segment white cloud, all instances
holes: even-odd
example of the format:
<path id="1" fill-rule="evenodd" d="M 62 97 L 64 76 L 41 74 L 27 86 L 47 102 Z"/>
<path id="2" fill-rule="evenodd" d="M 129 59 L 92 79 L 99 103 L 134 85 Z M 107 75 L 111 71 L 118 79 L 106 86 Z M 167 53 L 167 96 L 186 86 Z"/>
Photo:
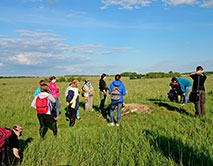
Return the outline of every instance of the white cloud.
<path id="1" fill-rule="evenodd" d="M 131 10 L 135 8 L 136 9 L 143 7 L 149 6 L 152 2 L 152 0 L 104 0 L 101 2 L 105 5 L 100 8 L 102 9 L 106 9 L 107 7 L 115 5 L 116 6 L 120 6 L 119 10 L 120 9 L 122 9 Z"/>
<path id="2" fill-rule="evenodd" d="M 196 0 L 163 0 L 164 3 L 168 5 L 176 6 L 183 5 L 194 5 L 200 3 Z"/>
<path id="3" fill-rule="evenodd" d="M 52 55 L 44 54 L 37 52 L 26 52 L 24 53 L 15 55 L 15 56 L 8 57 L 8 60 L 12 61 L 19 64 L 30 65 L 34 65 L 39 64 L 45 62 L 46 57 L 52 57 Z"/>
<path id="4" fill-rule="evenodd" d="M 201 7 L 210 8 L 212 8 L 213 6 L 213 0 L 208 0 L 210 1 L 204 1 L 201 5 Z"/>
<path id="5" fill-rule="evenodd" d="M 0 67 L 4 66 L 4 64 L 2 63 L 0 63 Z"/>

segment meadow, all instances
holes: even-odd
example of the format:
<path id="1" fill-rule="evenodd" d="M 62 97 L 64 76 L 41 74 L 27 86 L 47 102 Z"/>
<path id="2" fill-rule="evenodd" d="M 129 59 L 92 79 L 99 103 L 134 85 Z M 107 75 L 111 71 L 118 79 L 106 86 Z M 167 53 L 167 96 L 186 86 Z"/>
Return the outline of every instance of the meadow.
<path id="1" fill-rule="evenodd" d="M 99 77 L 90 77 L 92 83 L 95 88 L 94 99 L 94 111 L 90 112 L 84 112 L 84 98 L 80 96 L 80 109 L 81 121 L 76 121 L 76 125 L 72 128 L 70 128 L 64 114 L 65 102 L 65 93 L 68 83 L 62 82 L 56 83 L 60 90 L 61 113 L 61 117 L 58 121 L 58 135 L 55 139 L 50 128 L 42 141 L 39 135 L 39 124 L 36 113 L 36 110 L 30 107 L 33 97 L 33 92 L 37 89 L 40 78 L 20 78 L 0 79 L 1 94 L 0 97 L 0 127 L 11 127 L 15 124 L 20 124 L 24 127 L 23 136 L 19 138 L 20 150 L 23 156 L 23 159 L 20 165 L 27 166 L 81 165 L 130 165 L 153 166 L 174 166 L 178 165 L 195 166 L 213 166 L 213 132 L 212 128 L 213 124 L 213 76 L 208 76 L 206 83 L 206 112 L 205 117 L 199 118 L 194 117 L 195 112 L 193 102 L 183 106 L 179 104 L 168 101 L 167 94 L 170 88 L 169 86 L 170 78 L 150 79 L 141 79 L 129 80 L 129 78 L 121 78 L 124 84 L 128 93 L 125 97 L 125 103 L 133 103 L 146 104 L 152 110 L 152 114 L 143 114 L 131 113 L 121 117 L 120 127 L 109 127 L 107 121 L 98 113 L 99 101 L 99 94 L 98 83 Z M 107 77 L 107 86 L 115 79 L 113 77 Z M 108 95 L 106 102 L 106 109 L 110 104 L 110 99 Z M 80 87 L 84 84 L 80 81 Z M 188 76 L 182 76 L 187 78 L 191 80 Z"/>

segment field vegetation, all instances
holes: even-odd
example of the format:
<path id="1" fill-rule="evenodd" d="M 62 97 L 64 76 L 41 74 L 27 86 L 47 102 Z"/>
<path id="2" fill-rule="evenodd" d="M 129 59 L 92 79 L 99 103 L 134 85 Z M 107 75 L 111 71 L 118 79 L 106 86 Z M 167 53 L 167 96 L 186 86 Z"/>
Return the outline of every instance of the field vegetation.
<path id="1" fill-rule="evenodd" d="M 39 124 L 35 110 L 30 107 L 33 98 L 33 94 L 39 84 L 38 83 L 41 78 L 19 78 L 9 79 L 11 78 L 0 79 L 1 94 L 0 97 L 0 127 L 11 127 L 15 124 L 20 124 L 24 127 L 23 135 L 20 139 L 20 147 L 23 157 L 21 165 L 28 166 L 38 166 L 42 165 L 46 166 L 59 165 L 119 165 L 168 166 L 182 165 L 191 166 L 213 166 L 213 132 L 212 128 L 213 124 L 213 76 L 208 76 L 206 83 L 206 115 L 201 118 L 194 118 L 195 111 L 193 102 L 183 106 L 177 103 L 168 102 L 167 95 L 170 88 L 169 83 L 171 78 L 164 78 L 150 79 L 146 78 L 129 80 L 131 79 L 123 76 L 122 81 L 126 87 L 128 93 L 125 98 L 125 103 L 135 103 L 147 105 L 152 111 L 150 114 L 143 114 L 131 113 L 123 116 L 119 127 L 108 127 L 107 122 L 98 111 L 99 103 L 99 94 L 98 83 L 99 77 L 91 77 L 91 82 L 95 88 L 94 101 L 94 112 L 84 112 L 84 98 L 80 97 L 80 112 L 82 120 L 77 122 L 73 128 L 69 127 L 64 114 L 65 102 L 65 90 L 69 83 L 67 82 L 57 82 L 56 84 L 60 89 L 61 117 L 58 121 L 58 135 L 55 139 L 50 128 L 48 131 L 44 140 L 41 140 L 39 134 Z M 107 77 L 108 87 L 115 77 Z M 106 110 L 110 104 L 110 99 L 108 95 L 106 102 Z M 84 82 L 80 81 L 80 88 Z"/>

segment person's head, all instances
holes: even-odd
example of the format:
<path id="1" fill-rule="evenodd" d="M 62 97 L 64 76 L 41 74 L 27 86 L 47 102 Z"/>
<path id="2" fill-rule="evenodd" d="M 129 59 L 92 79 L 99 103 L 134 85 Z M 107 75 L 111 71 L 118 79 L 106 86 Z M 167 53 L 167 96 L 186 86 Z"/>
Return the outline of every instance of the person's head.
<path id="1" fill-rule="evenodd" d="M 90 83 L 90 80 L 89 79 L 85 79 L 85 84 Z"/>
<path id="2" fill-rule="evenodd" d="M 115 76 L 115 80 L 118 81 L 119 81 L 121 77 L 120 74 L 116 74 Z"/>
<path id="3" fill-rule="evenodd" d="M 79 84 L 79 81 L 78 80 L 74 80 L 70 83 L 72 87 L 77 88 L 78 88 Z"/>
<path id="4" fill-rule="evenodd" d="M 16 125 L 12 127 L 14 128 L 12 129 L 14 132 L 18 137 L 21 136 L 22 136 L 23 129 L 20 125 Z"/>
<path id="5" fill-rule="evenodd" d="M 172 84 L 173 83 L 177 82 L 177 78 L 175 77 L 174 76 L 171 80 Z"/>
<path id="6" fill-rule="evenodd" d="M 45 92 L 49 93 L 49 88 L 47 84 L 43 84 L 41 87 L 41 92 Z"/>
<path id="7" fill-rule="evenodd" d="M 203 67 L 201 66 L 197 66 L 196 69 L 196 71 L 203 71 Z"/>
<path id="8" fill-rule="evenodd" d="M 39 83 L 41 87 L 44 83 L 45 85 L 45 80 L 40 80 Z"/>
<path id="9" fill-rule="evenodd" d="M 104 72 L 101 76 L 101 80 L 105 79 L 106 78 L 106 74 Z"/>
<path id="10" fill-rule="evenodd" d="M 50 79 L 51 82 L 55 83 L 56 81 L 56 77 L 55 76 L 51 76 Z"/>

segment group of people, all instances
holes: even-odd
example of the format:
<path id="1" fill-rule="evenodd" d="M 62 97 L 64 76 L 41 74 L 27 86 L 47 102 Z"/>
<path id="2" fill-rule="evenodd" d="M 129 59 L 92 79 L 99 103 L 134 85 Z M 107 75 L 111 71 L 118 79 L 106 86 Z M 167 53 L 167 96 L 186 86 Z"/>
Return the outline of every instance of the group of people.
<path id="1" fill-rule="evenodd" d="M 46 120 L 50 125 L 51 123 L 54 136 L 57 137 L 57 121 L 60 117 L 60 109 L 61 105 L 59 101 L 59 89 L 56 85 L 56 76 L 50 77 L 50 81 L 49 85 L 43 80 L 39 81 L 40 86 L 37 89 L 34 94 L 34 98 L 31 104 L 31 106 L 37 110 L 37 115 L 39 122 L 40 126 L 39 133 L 42 139 L 44 139 L 45 133 L 45 128 L 47 127 Z M 94 89 L 89 79 L 86 79 L 84 84 L 81 89 L 81 92 L 79 92 L 79 80 L 74 80 L 70 83 L 65 92 L 66 104 L 66 109 L 65 107 L 66 112 L 65 114 L 69 121 L 69 126 L 72 127 L 75 125 L 75 121 L 76 119 L 80 120 L 79 105 L 79 101 L 80 93 L 85 99 L 85 111 L 93 111 L 93 101 Z M 109 88 L 108 88 L 105 80 L 107 76 L 106 74 L 102 74 L 99 83 L 100 105 L 99 107 L 100 113 L 105 113 L 104 108 L 105 102 L 107 95 L 107 91 L 111 98 L 110 117 L 110 121 L 109 126 L 114 126 L 114 121 L 118 127 L 121 117 L 121 109 L 123 105 L 123 98 L 126 94 L 125 87 L 121 81 L 121 77 L 118 73 L 115 77 L 115 81 L 113 81 Z M 114 115 L 114 111 L 117 107 L 117 120 L 115 120 Z"/>
<path id="2" fill-rule="evenodd" d="M 190 101 L 193 102 L 194 102 L 196 113 L 195 111 L 195 116 L 203 116 L 205 113 L 205 88 L 204 84 L 207 78 L 204 72 L 203 73 L 203 68 L 202 66 L 198 66 L 196 69 L 196 72 L 191 73 L 190 76 L 193 80 L 193 87 L 192 84 L 188 79 L 182 78 L 177 78 L 173 77 L 171 80 L 170 87 L 171 85 L 171 89 L 168 94 L 168 98 L 172 101 L 174 101 L 178 102 L 178 96 L 180 96 L 180 101 L 182 104 L 183 105 L 187 104 L 188 100 L 188 94 L 192 86 L 192 94 L 195 95 L 193 94 L 197 95 L 197 99 L 195 101 Z"/>
<path id="3" fill-rule="evenodd" d="M 46 120 L 52 125 L 53 133 L 56 138 L 57 134 L 57 120 L 60 116 L 60 108 L 61 106 L 59 100 L 59 89 L 55 84 L 56 80 L 56 76 L 50 77 L 50 83 L 48 86 L 43 79 L 39 83 L 40 85 L 34 94 L 34 99 L 32 102 L 31 106 L 37 110 L 37 115 L 40 125 L 39 133 L 42 139 L 44 138 L 46 124 Z M 121 119 L 121 110 L 124 103 L 124 97 L 127 92 L 124 85 L 121 81 L 121 77 L 118 73 L 115 77 L 115 81 L 112 82 L 108 89 L 107 85 L 105 81 L 106 77 L 106 74 L 102 74 L 99 83 L 100 104 L 99 108 L 101 113 L 104 112 L 104 107 L 107 94 L 109 94 L 111 99 L 110 114 L 110 121 L 109 126 L 118 126 Z M 204 84 L 207 77 L 204 73 L 201 65 L 196 68 L 196 72 L 191 73 L 190 76 L 193 80 L 193 85 L 189 80 L 181 78 L 172 78 L 171 83 L 171 87 L 176 90 L 180 91 L 179 94 L 183 95 L 184 99 L 184 104 L 187 104 L 187 96 L 192 85 L 192 92 L 196 92 L 199 98 L 194 102 L 196 111 L 195 114 L 197 116 L 203 116 L 205 113 L 205 89 Z M 23 129 L 20 125 L 15 125 L 11 130 L 6 128 L 0 128 L 0 165 L 15 165 L 20 158 L 19 152 L 18 137 L 22 135 Z M 65 91 L 66 103 L 66 115 L 69 119 L 69 126 L 75 126 L 75 119 L 79 119 L 79 97 L 80 95 L 78 87 L 79 87 L 79 80 L 73 80 L 69 85 Z M 90 112 L 93 108 L 93 99 L 94 89 L 89 79 L 85 79 L 85 83 L 81 89 L 81 93 L 85 98 L 85 110 Z M 117 120 L 114 119 L 114 111 L 117 107 Z"/>

